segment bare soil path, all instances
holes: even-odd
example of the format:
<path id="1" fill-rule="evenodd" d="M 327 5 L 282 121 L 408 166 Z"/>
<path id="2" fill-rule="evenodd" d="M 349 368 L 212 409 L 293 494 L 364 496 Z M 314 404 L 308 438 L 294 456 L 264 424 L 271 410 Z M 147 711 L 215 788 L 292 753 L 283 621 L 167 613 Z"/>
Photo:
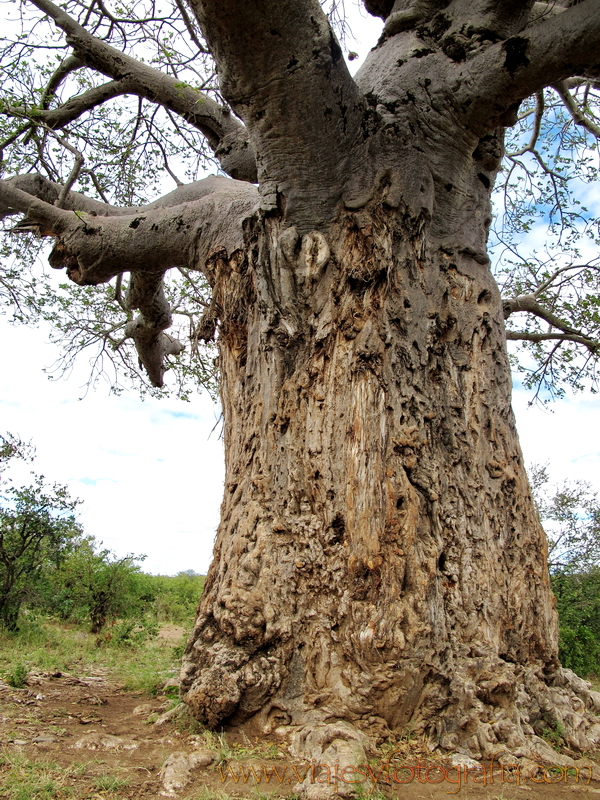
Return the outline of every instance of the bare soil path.
<path id="1" fill-rule="evenodd" d="M 235 797 L 249 797 L 260 800 L 266 796 L 291 797 L 299 777 L 311 776 L 316 786 L 339 785 L 343 790 L 353 783 L 362 799 L 392 797 L 404 800 L 439 800 L 456 795 L 467 800 L 513 800 L 517 798 L 545 798 L 551 800 L 600 795 L 600 783 L 589 779 L 589 770 L 550 770 L 534 775 L 495 768 L 491 783 L 489 763 L 485 773 L 454 766 L 427 753 L 420 741 L 404 741 L 386 769 L 385 753 L 358 772 L 336 777 L 335 765 L 313 765 L 294 762 L 283 743 L 272 740 L 250 741 L 225 730 L 221 736 L 199 730 L 190 719 L 172 712 L 170 718 L 162 719 L 173 706 L 173 700 L 163 695 L 155 697 L 125 691 L 112 681 L 108 670 L 96 667 L 90 674 L 44 673 L 29 675 L 27 688 L 15 689 L 0 682 L 0 798 L 11 800 L 46 800 L 68 798 L 82 800 L 179 797 L 183 800 Z M 177 784 L 177 763 L 190 780 L 181 788 L 165 785 L 165 763 L 170 758 Z"/>

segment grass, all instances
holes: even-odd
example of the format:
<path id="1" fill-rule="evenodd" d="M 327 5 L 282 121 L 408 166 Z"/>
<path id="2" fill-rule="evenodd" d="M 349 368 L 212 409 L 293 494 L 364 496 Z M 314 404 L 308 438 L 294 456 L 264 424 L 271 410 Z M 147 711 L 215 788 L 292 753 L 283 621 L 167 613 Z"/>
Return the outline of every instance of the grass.
<path id="1" fill-rule="evenodd" d="M 18 632 L 10 632 L 0 629 L 0 676 L 13 687 L 20 688 L 26 685 L 27 673 L 32 672 L 73 672 L 79 675 L 84 675 L 99 667 L 110 671 L 112 677 L 130 691 L 156 694 L 168 678 L 178 672 L 179 666 L 173 646 L 158 639 L 146 642 L 135 649 L 135 657 L 132 658 L 132 647 L 123 648 L 104 641 L 99 647 L 97 637 L 80 628 L 54 622 L 50 619 L 23 619 Z"/>
<path id="2" fill-rule="evenodd" d="M 228 744 L 224 736 L 211 731 L 202 731 L 202 738 L 205 746 L 215 751 L 217 755 L 216 763 L 256 759 L 271 760 L 275 760 L 282 757 L 282 752 L 280 746 L 274 743 L 268 742 L 262 742 L 252 743 L 246 736 L 243 743 L 238 743 Z"/>
<path id="3" fill-rule="evenodd" d="M 95 781 L 95 787 L 97 791 L 106 792 L 115 792 L 130 785 L 127 780 L 120 779 L 112 775 L 104 775 L 98 776 Z"/>
<path id="4" fill-rule="evenodd" d="M 2 778 L 2 796 L 8 800 L 52 800 L 72 797 L 72 793 L 69 785 L 71 777 L 75 777 L 76 770 L 64 769 L 52 762 L 42 761 L 33 761 L 18 752 L 11 752 L 9 756 L 7 753 L 0 753 L 0 774 Z"/>
<path id="5" fill-rule="evenodd" d="M 109 774 L 102 774 L 91 777 L 82 785 L 81 780 L 94 762 L 79 764 L 68 767 L 62 767 L 51 761 L 37 759 L 33 760 L 18 752 L 5 752 L 0 752 L 0 761 L 1 797 L 7 800 L 79 800 L 85 800 L 100 791 L 104 800 L 120 800 L 119 791 L 128 786 L 128 781 Z"/>

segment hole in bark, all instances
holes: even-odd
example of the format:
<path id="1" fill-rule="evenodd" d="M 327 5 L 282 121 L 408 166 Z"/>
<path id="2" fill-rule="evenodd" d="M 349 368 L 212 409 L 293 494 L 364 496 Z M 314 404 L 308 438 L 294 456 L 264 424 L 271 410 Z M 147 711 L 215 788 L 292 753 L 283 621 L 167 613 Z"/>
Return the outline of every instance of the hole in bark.
<path id="1" fill-rule="evenodd" d="M 292 69 L 299 63 L 297 59 L 294 58 L 296 57 L 292 57 L 292 59 L 288 62 L 287 67 L 288 71 Z"/>
<path id="2" fill-rule="evenodd" d="M 513 657 L 506 653 L 499 653 L 498 656 L 501 659 L 507 662 L 508 663 L 517 663 L 517 662 Z"/>
<path id="3" fill-rule="evenodd" d="M 482 173 L 478 173 L 477 177 L 479 179 L 486 189 L 490 187 L 491 183 L 489 179 L 486 175 Z"/>
<path id="4" fill-rule="evenodd" d="M 280 32 L 279 31 L 275 29 L 271 29 L 270 32 L 271 35 L 276 36 L 281 36 Z"/>
<path id="5" fill-rule="evenodd" d="M 492 298 L 491 294 L 488 290 L 484 290 L 479 294 L 478 299 L 478 304 L 486 304 L 490 302 Z"/>
<path id="6" fill-rule="evenodd" d="M 403 507 L 405 500 L 406 499 L 402 496 L 399 496 L 396 502 L 396 507 L 397 509 L 401 509 Z"/>
<path id="7" fill-rule="evenodd" d="M 438 569 L 443 572 L 445 567 L 446 561 L 446 556 L 445 551 L 444 553 L 443 550 L 438 559 Z"/>
<path id="8" fill-rule="evenodd" d="M 519 67 L 525 67 L 529 65 L 529 60 L 526 54 L 529 42 L 528 39 L 521 37 L 512 37 L 502 44 L 506 54 L 504 66 L 512 76 Z"/>
<path id="9" fill-rule="evenodd" d="M 333 532 L 333 536 L 330 541 L 331 544 L 342 544 L 345 533 L 345 523 L 343 518 L 341 515 L 337 515 L 334 519 L 331 525 Z"/>
<path id="10" fill-rule="evenodd" d="M 411 304 L 409 300 L 408 299 L 404 299 L 403 304 L 405 309 L 411 308 Z"/>
<path id="11" fill-rule="evenodd" d="M 313 476 L 313 479 L 316 480 L 320 477 L 320 473 L 319 470 L 316 470 Z"/>

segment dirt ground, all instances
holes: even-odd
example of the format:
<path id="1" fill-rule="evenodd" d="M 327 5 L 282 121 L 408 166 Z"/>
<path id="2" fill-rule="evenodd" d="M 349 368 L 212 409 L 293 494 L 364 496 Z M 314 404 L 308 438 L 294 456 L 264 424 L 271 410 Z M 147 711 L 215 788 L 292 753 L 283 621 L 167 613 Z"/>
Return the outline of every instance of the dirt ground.
<path id="1" fill-rule="evenodd" d="M 174 796 L 187 800 L 223 800 L 225 796 L 263 798 L 268 795 L 290 797 L 299 778 L 312 775 L 315 785 L 335 783 L 334 764 L 329 775 L 314 765 L 294 762 L 282 742 L 242 740 L 226 730 L 221 737 L 196 730 L 191 720 L 171 715 L 171 719 L 161 719 L 174 705 L 167 696 L 150 697 L 121 690 L 101 668 L 90 674 L 43 673 L 28 676 L 28 687 L 16 690 L 0 682 L 0 798 L 25 798 L 68 797 L 87 800 Z M 364 770 L 379 779 L 373 789 L 361 774 L 345 775 L 344 783 L 355 782 L 359 797 L 440 800 L 456 794 L 469 800 L 473 798 L 508 800 L 525 797 L 558 800 L 579 795 L 586 796 L 600 795 L 600 783 L 589 781 L 586 769 L 579 772 L 549 771 L 533 780 L 529 775 L 495 771 L 491 785 L 489 764 L 485 774 L 454 768 L 431 755 L 427 758 L 419 743 L 407 741 L 388 773 L 375 758 Z M 32 772 L 36 765 L 64 789 L 51 794 L 18 793 L 13 783 L 17 765 Z M 171 756 L 171 762 L 187 758 L 190 782 L 181 790 L 165 788 L 163 763 Z M 208 747 L 215 759 L 210 765 L 203 765 Z M 405 769 L 394 769 L 410 764 L 414 772 Z"/>

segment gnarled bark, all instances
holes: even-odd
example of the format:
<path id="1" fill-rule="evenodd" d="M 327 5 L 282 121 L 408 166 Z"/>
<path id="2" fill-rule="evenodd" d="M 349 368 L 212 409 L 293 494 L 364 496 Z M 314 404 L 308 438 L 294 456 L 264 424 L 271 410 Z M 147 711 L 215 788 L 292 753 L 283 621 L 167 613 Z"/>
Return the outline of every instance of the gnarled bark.
<path id="1" fill-rule="evenodd" d="M 199 331 L 208 338 L 218 326 L 226 456 L 226 487 L 215 553 L 181 675 L 183 696 L 197 718 L 212 726 L 230 723 L 289 734 L 297 754 L 348 762 L 360 758 L 369 740 L 406 727 L 431 735 L 432 746 L 487 757 L 557 760 L 538 734 L 559 721 L 573 750 L 585 750 L 600 742 L 599 697 L 557 663 L 557 624 L 546 564 L 546 542 L 532 503 L 512 416 L 502 301 L 490 273 L 485 244 L 491 219 L 490 196 L 502 154 L 503 127 L 513 123 L 520 101 L 545 85 L 596 68 L 600 0 L 588 0 L 553 15 L 529 1 L 368 0 L 368 9 L 388 20 L 383 37 L 353 80 L 317 0 L 193 0 L 193 7 L 217 62 L 223 94 L 245 124 L 220 129 L 208 105 L 207 137 L 244 136 L 256 158 L 259 187 L 214 177 L 139 209 L 117 210 L 70 193 L 57 209 L 58 186 L 25 175 L 0 183 L 0 214 L 20 211 L 55 231 L 70 276 L 80 284 L 103 282 L 125 270 L 133 273 L 128 303 L 142 312 L 129 331 L 155 380 L 161 382 L 169 312 L 161 287 L 162 273 L 175 265 L 205 272 L 214 294 Z M 154 76 L 128 57 L 119 58 L 47 0 L 32 0 L 65 30 L 77 56 L 114 78 L 152 83 Z M 174 83 L 159 84 L 164 103 L 172 108 Z"/>
<path id="2" fill-rule="evenodd" d="M 336 727 L 343 720 L 375 738 L 406 727 L 430 735 L 435 745 L 484 758 L 505 749 L 505 759 L 550 757 L 538 734 L 556 719 L 566 724 L 574 746 L 585 748 L 598 740 L 600 730 L 570 688 L 557 660 L 557 625 L 546 565 L 546 541 L 531 500 L 510 406 L 510 376 L 505 349 L 501 301 L 488 267 L 467 254 L 439 246 L 414 218 L 381 202 L 380 192 L 363 210 L 343 213 L 327 237 L 315 231 L 302 236 L 270 219 L 259 219 L 247 238 L 245 253 L 215 255 L 209 269 L 221 311 L 220 344 L 226 455 L 225 495 L 215 554 L 182 673 L 183 696 L 197 718 L 209 725 L 244 724 L 252 731 L 287 733 L 307 755 L 306 732 L 316 725 L 326 731 L 320 758 L 333 741 L 345 741 L 352 758 L 364 743 Z M 587 693 L 588 709 L 600 708 L 597 697 Z"/>

